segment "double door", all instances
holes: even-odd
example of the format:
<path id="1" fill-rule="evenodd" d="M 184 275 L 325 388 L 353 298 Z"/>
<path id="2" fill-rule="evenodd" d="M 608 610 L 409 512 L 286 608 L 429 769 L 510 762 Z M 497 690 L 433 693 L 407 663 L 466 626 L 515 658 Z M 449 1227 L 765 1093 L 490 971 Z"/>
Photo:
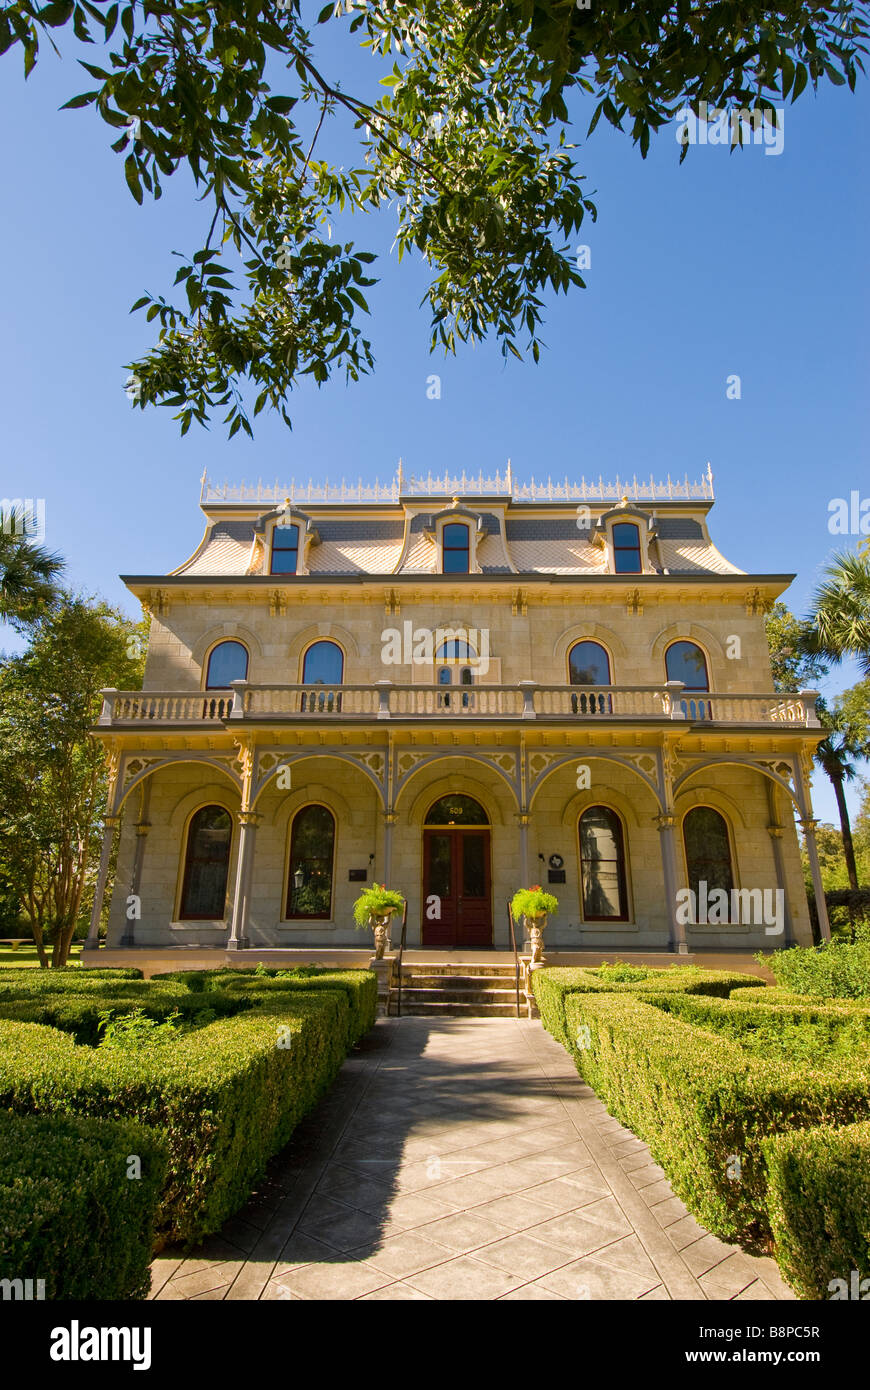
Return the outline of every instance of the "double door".
<path id="1" fill-rule="evenodd" d="M 445 948 L 487 947 L 492 945 L 492 924 L 489 829 L 447 827 L 424 829 L 424 852 L 422 942 L 424 946 Z"/>

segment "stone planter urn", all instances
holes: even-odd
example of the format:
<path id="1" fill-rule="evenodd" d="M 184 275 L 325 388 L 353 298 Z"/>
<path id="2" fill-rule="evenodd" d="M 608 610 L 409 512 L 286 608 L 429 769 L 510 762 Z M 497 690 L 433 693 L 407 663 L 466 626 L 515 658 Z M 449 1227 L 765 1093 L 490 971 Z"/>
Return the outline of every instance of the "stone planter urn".
<path id="1" fill-rule="evenodd" d="M 547 924 L 548 914 L 545 912 L 525 917 L 524 919 L 529 938 L 531 951 L 531 965 L 542 963 L 543 958 L 543 933 Z"/>

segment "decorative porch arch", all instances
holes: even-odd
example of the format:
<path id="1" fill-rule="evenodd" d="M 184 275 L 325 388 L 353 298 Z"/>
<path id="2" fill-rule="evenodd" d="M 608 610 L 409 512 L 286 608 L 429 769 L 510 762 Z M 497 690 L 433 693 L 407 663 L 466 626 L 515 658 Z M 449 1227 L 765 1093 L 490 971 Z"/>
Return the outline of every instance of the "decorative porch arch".
<path id="1" fill-rule="evenodd" d="M 552 759 L 544 769 L 528 782 L 528 810 L 531 811 L 540 790 L 547 779 L 554 773 L 569 764 L 581 762 L 591 762 L 597 760 L 614 763 L 627 769 L 643 781 L 655 798 L 657 812 L 663 812 L 664 806 L 661 792 L 653 778 L 628 757 L 600 750 L 579 747 L 563 755 L 553 755 Z M 650 750 L 647 756 L 654 762 L 655 756 L 654 751 Z"/>
<path id="2" fill-rule="evenodd" d="M 674 781 L 673 789 L 674 799 L 678 796 L 685 783 L 699 772 L 728 765 L 751 769 L 766 777 L 784 790 L 798 813 L 802 816 L 803 812 L 798 796 L 789 781 L 780 774 L 775 772 L 766 762 L 761 762 L 750 756 L 742 756 L 738 754 L 729 753 L 709 756 L 683 773 Z M 775 761 L 787 761 L 785 757 Z"/>
<path id="3" fill-rule="evenodd" d="M 372 750 L 372 754 L 364 755 L 331 747 L 315 747 L 290 750 L 269 747 L 255 749 L 256 761 L 251 793 L 251 810 L 255 811 L 260 798 L 272 779 L 277 776 L 281 768 L 312 759 L 332 759 L 348 764 L 364 774 L 377 791 L 381 810 L 387 809 L 386 778 L 387 764 L 386 751 Z M 382 764 L 380 777 L 368 760 L 374 758 Z M 269 760 L 269 767 L 264 767 L 265 760 Z"/>

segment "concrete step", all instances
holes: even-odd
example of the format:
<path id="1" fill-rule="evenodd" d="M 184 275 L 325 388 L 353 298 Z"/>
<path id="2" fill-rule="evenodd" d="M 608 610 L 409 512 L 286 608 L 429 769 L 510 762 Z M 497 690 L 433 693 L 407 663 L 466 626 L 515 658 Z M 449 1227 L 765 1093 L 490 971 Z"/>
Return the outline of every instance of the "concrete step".
<path id="1" fill-rule="evenodd" d="M 450 992 L 470 990 L 483 991 L 491 991 L 515 987 L 515 976 L 479 977 L 460 975 L 447 977 L 422 973 L 406 974 L 402 972 L 402 989 L 411 988 L 441 990 Z"/>
<path id="2" fill-rule="evenodd" d="M 403 1016 L 485 1017 L 516 1018 L 516 1003 L 471 1003 L 447 1001 L 427 1002 L 408 1000 L 403 990 L 401 1010 Z M 397 1006 L 395 998 L 392 998 L 389 1010 L 390 1016 L 395 1016 Z M 526 1015 L 521 998 L 521 1017 Z"/>
<path id="3" fill-rule="evenodd" d="M 402 966 L 402 978 L 422 977 L 442 980 L 446 985 L 457 979 L 463 980 L 474 979 L 482 982 L 491 981 L 513 980 L 515 976 L 514 967 L 490 967 L 478 970 L 469 966 L 454 967 L 450 969 L 428 965 Z"/>
<path id="4" fill-rule="evenodd" d="M 516 989 L 492 989 L 488 990 L 420 988 L 406 988 L 403 983 L 402 992 L 402 1005 L 404 1010 L 405 1002 L 432 1003 L 444 1002 L 449 1003 L 490 1005 L 516 1002 Z M 392 994 L 398 995 L 395 989 Z"/>

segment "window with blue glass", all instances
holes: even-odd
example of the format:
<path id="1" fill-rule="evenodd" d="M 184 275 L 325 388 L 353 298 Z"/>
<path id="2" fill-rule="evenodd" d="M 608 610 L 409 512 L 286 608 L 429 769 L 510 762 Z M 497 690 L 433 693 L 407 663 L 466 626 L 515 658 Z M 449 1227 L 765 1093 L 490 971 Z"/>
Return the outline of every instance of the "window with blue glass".
<path id="1" fill-rule="evenodd" d="M 299 527 L 295 525 L 289 526 L 275 526 L 272 532 L 270 574 L 297 574 Z"/>
<path id="2" fill-rule="evenodd" d="M 640 534 L 638 526 L 632 523 L 617 523 L 612 528 L 614 559 L 614 569 L 617 574 L 642 572 Z"/>
<path id="3" fill-rule="evenodd" d="M 206 689 L 227 689 L 233 680 L 243 680 L 247 678 L 248 664 L 248 652 L 244 645 L 237 641 L 229 640 L 217 644 L 210 653 L 207 666 Z"/>
<path id="4" fill-rule="evenodd" d="M 666 673 L 668 681 L 681 681 L 688 691 L 709 691 L 709 683 L 706 659 L 704 653 L 696 644 L 684 639 L 673 643 L 666 651 Z"/>
<path id="5" fill-rule="evenodd" d="M 459 523 L 449 523 L 442 528 L 442 568 L 444 573 L 469 573 L 470 565 L 470 531 L 467 525 Z"/>

